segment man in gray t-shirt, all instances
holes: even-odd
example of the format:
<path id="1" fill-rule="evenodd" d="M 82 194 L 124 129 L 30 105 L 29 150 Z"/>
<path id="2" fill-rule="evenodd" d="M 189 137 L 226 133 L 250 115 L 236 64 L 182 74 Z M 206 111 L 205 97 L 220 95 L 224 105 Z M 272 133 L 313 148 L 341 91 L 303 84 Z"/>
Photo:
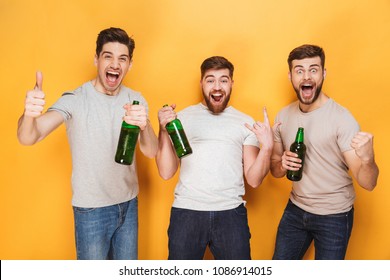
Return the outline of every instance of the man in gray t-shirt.
<path id="1" fill-rule="evenodd" d="M 248 184 L 254 187 L 259 186 L 269 171 L 270 159 L 273 143 L 273 136 L 265 108 L 264 109 L 264 123 L 256 122 L 249 116 L 228 105 L 233 83 L 233 65 L 223 57 L 210 57 L 203 62 L 201 68 L 201 86 L 203 93 L 203 102 L 190 106 L 178 113 L 178 117 L 181 121 L 192 149 L 193 153 L 180 159 L 176 155 L 167 131 L 165 127 L 167 123 L 175 119 L 174 105 L 160 109 L 158 114 L 160 126 L 159 135 L 159 147 L 156 158 L 157 165 L 162 178 L 167 179 L 171 178 L 180 167 L 180 175 L 175 191 L 175 198 L 172 208 L 168 232 L 169 240 L 169 259 L 203 259 L 205 250 L 208 245 L 215 259 L 250 259 L 250 235 L 244 198 L 245 190 L 244 175 Z"/>
<path id="2" fill-rule="evenodd" d="M 273 259 L 301 259 L 314 239 L 315 259 L 344 259 L 353 224 L 355 192 L 349 170 L 356 179 L 359 185 L 370 191 L 374 189 L 376 185 L 379 171 L 374 159 L 373 136 L 369 133 L 360 131 L 359 125 L 348 110 L 338 104 L 322 92 L 322 85 L 327 72 L 324 67 L 325 61 L 325 54 L 322 48 L 314 45 L 304 45 L 294 49 L 290 54 L 288 59 L 289 67 L 289 77 L 297 96 L 298 100 L 285 107 L 277 114 L 276 122 L 282 123 L 275 129 L 275 141 L 271 165 L 271 173 L 278 178 L 285 176 L 287 170 L 298 171 L 302 166 L 302 162 L 296 153 L 290 152 L 290 145 L 294 140 L 298 127 L 304 127 L 304 142 L 306 146 L 306 155 L 303 162 L 303 173 L 301 181 L 293 181 L 290 197 L 279 225 Z"/>
<path id="3" fill-rule="evenodd" d="M 77 259 L 138 259 L 138 206 L 137 202 L 138 186 L 135 163 L 126 166 L 115 163 L 114 159 L 121 127 L 122 119 L 129 124 L 139 126 L 140 132 L 138 141 L 141 152 L 150 159 L 156 155 L 158 143 L 157 138 L 148 120 L 148 104 L 141 94 L 122 85 L 123 79 L 131 68 L 134 46 L 134 40 L 121 28 L 108 28 L 99 33 L 96 44 L 95 64 L 97 68 L 97 78 L 85 83 L 75 90 L 63 94 L 56 103 L 43 113 L 45 101 L 42 89 L 42 74 L 37 71 L 35 88 L 27 93 L 24 113 L 18 123 L 18 140 L 25 145 L 32 145 L 44 138 L 63 123 L 65 123 L 72 154 L 72 203 L 74 212 Z M 138 100 L 140 105 L 131 105 L 133 100 Z"/>

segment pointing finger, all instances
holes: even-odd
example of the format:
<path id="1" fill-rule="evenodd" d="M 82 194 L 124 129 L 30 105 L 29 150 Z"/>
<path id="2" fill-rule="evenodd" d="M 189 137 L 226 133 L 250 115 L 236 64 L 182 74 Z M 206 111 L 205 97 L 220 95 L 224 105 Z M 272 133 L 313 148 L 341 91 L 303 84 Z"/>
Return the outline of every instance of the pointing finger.
<path id="1" fill-rule="evenodd" d="M 264 119 L 264 123 L 268 123 L 269 125 L 269 120 L 267 110 L 265 106 L 263 108 Z"/>

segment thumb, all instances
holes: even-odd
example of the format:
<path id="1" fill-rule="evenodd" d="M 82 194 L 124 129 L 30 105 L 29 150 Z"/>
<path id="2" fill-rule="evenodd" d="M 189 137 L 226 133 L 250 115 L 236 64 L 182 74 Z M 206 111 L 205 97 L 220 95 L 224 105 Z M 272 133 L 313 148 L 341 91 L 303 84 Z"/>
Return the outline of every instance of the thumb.
<path id="1" fill-rule="evenodd" d="M 34 90 L 38 90 L 42 91 L 42 89 L 43 77 L 42 72 L 38 71 L 36 73 L 36 83 L 34 89 Z"/>
<path id="2" fill-rule="evenodd" d="M 280 122 L 276 122 L 273 126 L 272 128 L 274 132 L 275 131 L 276 131 L 282 123 Z"/>

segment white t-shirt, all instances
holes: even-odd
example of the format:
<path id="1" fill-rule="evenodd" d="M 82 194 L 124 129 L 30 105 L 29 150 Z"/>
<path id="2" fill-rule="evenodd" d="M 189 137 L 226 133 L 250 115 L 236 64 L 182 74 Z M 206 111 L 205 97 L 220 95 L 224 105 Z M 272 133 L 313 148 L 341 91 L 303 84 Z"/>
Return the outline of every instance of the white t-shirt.
<path id="1" fill-rule="evenodd" d="M 186 134 L 193 151 L 193 153 L 181 159 L 180 174 L 178 183 L 175 190 L 175 198 L 173 207 L 195 210 L 214 211 L 234 209 L 245 202 L 242 197 L 245 193 L 245 187 L 243 171 L 243 145 L 260 146 L 254 133 L 245 127 L 244 123 L 254 124 L 254 119 L 232 107 L 227 107 L 221 114 L 214 114 L 203 104 L 199 103 L 185 109 L 178 113 L 178 117 L 181 121 Z"/>

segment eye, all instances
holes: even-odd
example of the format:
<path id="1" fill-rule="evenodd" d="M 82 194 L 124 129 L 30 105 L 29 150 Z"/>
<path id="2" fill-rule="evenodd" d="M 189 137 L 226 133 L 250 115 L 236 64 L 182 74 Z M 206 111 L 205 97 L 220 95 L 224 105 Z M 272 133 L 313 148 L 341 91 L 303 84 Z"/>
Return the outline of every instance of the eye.
<path id="1" fill-rule="evenodd" d="M 206 83 L 214 83 L 214 80 L 212 79 L 206 79 Z"/>
<path id="2" fill-rule="evenodd" d="M 312 74 L 313 73 L 317 73 L 317 69 L 314 68 L 310 70 Z"/>
<path id="3" fill-rule="evenodd" d="M 221 83 L 228 83 L 228 79 L 223 79 L 222 78 Z"/>
<path id="4" fill-rule="evenodd" d="M 300 69 L 295 72 L 298 74 L 302 74 L 303 72 L 304 71 Z"/>

